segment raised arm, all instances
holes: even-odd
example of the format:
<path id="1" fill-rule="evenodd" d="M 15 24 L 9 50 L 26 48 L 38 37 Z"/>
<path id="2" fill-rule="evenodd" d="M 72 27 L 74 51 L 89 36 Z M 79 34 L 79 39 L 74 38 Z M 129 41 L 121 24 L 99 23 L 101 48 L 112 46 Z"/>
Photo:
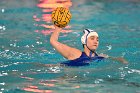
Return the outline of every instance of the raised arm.
<path id="1" fill-rule="evenodd" d="M 55 29 L 51 36 L 50 41 L 51 45 L 62 55 L 66 58 L 70 60 L 72 60 L 78 58 L 81 54 L 82 52 L 79 50 L 75 48 L 73 48 L 61 43 L 58 41 L 59 35 L 62 30 L 62 28 L 60 28 L 56 26 L 55 25 Z"/>

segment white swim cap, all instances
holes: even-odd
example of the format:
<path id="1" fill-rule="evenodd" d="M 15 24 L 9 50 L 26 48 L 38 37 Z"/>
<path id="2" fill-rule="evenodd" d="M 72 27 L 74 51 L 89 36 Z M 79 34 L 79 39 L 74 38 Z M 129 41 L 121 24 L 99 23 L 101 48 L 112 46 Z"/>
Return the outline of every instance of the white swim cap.
<path id="1" fill-rule="evenodd" d="M 88 29 L 84 29 L 83 33 L 84 31 L 84 34 L 81 38 L 81 40 L 82 44 L 86 44 L 87 38 L 91 36 L 97 36 L 98 37 L 97 31 L 96 33 L 94 30 Z"/>

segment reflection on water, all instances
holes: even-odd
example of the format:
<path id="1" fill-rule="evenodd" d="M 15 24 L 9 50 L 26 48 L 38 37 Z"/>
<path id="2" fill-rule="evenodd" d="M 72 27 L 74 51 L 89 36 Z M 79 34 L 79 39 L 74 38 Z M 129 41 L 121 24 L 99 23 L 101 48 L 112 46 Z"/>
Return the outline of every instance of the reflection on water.
<path id="1" fill-rule="evenodd" d="M 40 89 L 36 86 L 27 86 L 27 87 L 22 89 L 22 90 L 30 92 L 41 93 L 53 93 L 53 91 L 51 90 L 42 90 Z"/>
<path id="2" fill-rule="evenodd" d="M 51 22 L 51 14 L 53 10 L 57 7 L 64 7 L 69 8 L 73 5 L 72 4 L 71 0 L 39 0 L 39 4 L 38 2 L 37 7 L 41 8 L 42 12 L 43 12 L 41 18 L 37 17 L 37 15 L 34 15 L 33 17 L 36 22 L 37 23 L 33 25 L 37 26 L 42 27 L 45 29 L 48 29 L 46 30 L 40 30 L 42 31 L 38 30 L 35 30 L 35 32 L 45 34 L 43 35 L 48 35 L 52 33 L 54 31 L 51 29 L 54 29 L 54 27 Z M 62 33 L 66 33 L 71 32 L 71 30 L 67 30 L 71 28 L 71 26 L 67 25 L 65 30 L 62 30 Z M 44 22 L 46 23 L 39 24 L 39 22 Z"/>

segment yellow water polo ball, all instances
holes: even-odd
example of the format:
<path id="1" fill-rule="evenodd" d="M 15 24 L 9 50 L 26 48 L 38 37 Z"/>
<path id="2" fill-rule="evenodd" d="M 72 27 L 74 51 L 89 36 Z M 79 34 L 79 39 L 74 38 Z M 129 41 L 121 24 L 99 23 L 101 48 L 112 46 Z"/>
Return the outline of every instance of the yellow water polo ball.
<path id="1" fill-rule="evenodd" d="M 52 12 L 52 16 L 51 14 L 53 24 L 59 27 L 63 28 L 64 27 L 69 23 L 72 16 L 70 12 L 67 8 L 62 7 L 58 7 Z"/>

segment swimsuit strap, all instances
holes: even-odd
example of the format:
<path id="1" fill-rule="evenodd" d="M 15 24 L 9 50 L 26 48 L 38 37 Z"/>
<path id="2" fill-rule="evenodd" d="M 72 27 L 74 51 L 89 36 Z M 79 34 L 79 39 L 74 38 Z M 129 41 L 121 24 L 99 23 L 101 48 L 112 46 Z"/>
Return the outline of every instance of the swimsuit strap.
<path id="1" fill-rule="evenodd" d="M 78 58 L 83 58 L 88 57 L 85 52 L 82 52 L 81 56 Z"/>
<path id="2" fill-rule="evenodd" d="M 94 51 L 96 57 L 97 56 L 99 55 L 95 52 Z"/>
<path id="3" fill-rule="evenodd" d="M 82 52 L 81 56 L 79 57 L 91 57 L 92 53 L 90 51 L 90 56 L 87 56 L 85 52 Z M 97 56 L 99 55 L 95 52 L 94 51 L 96 57 Z"/>

